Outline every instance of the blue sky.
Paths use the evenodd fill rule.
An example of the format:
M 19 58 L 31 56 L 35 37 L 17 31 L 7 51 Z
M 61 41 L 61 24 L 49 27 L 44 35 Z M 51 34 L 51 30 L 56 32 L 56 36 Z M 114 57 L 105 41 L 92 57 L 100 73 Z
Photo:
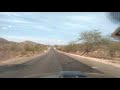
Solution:
M 113 23 L 107 18 L 106 13 L 102 12 L 0 12 L 0 37 L 7 39 L 11 41 L 15 41 L 19 42 L 27 40 L 29 40 L 40 43 L 45 44 L 51 44 L 49 45 L 60 44 L 58 45 L 66 44 L 71 41 L 77 39 L 79 35 L 79 33 L 88 30 L 97 29 L 103 33 L 104 35 L 111 34 L 118 26 L 118 25 Z

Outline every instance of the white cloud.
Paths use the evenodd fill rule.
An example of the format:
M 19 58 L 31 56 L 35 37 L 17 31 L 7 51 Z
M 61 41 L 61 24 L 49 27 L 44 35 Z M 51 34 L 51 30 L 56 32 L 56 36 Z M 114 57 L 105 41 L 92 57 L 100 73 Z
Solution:
M 1 29 L 5 30 L 9 28 L 6 27 L 2 27 Z
M 27 24 L 25 23 L 30 23 L 30 22 L 23 20 L 21 20 L 17 19 L 19 20 L 13 19 L 15 20 L 9 19 L 11 20 L 6 20 L 9 22 L 20 23 Z
M 67 22 L 63 24 L 66 26 L 75 27 L 75 26 L 79 26 L 79 23 L 76 24 L 74 23 Z
M 12 28 L 13 26 L 12 25 L 8 25 L 8 28 Z
M 58 44 L 67 43 L 64 40 L 71 40 L 76 37 L 77 37 L 76 35 L 85 30 L 88 30 L 97 28 L 101 30 L 103 32 L 105 32 L 106 29 L 108 33 L 114 31 L 114 29 L 115 25 L 114 25 L 110 22 L 107 19 L 105 15 L 100 12 L 100 13 L 93 12 L 91 13 L 70 13 L 33 13 L 32 12 L 28 13 L 24 13 L 4 12 L 0 13 L 0 28 L 4 30 L 0 30 L 3 31 L 9 30 L 14 32 L 8 32 L 7 34 L 11 35 L 15 35 L 17 36 L 4 36 L 7 38 L 11 40 L 18 41 L 31 40 L 36 42 L 54 44 Z M 6 31 L 0 34 L 6 35 Z M 22 37 L 18 37 L 16 34 L 18 34 Z M 55 37 L 52 39 L 48 39 L 52 37 Z M 28 35 L 29 36 L 24 36 L 24 35 Z M 62 40 L 58 40 L 61 38 Z M 32 37 L 27 37 L 30 36 Z M 43 37 L 45 38 L 40 38 Z M 20 31 L 20 34 L 19 33 Z M 56 38 L 58 39 L 55 39 Z
M 78 21 L 89 21 L 95 19 L 93 17 L 85 16 L 69 16 L 67 17 L 71 20 Z
M 1 23 L 2 22 L 15 23 L 15 24 L 18 23 L 24 24 L 28 23 L 32 23 L 24 20 L 16 19 L 10 18 L 12 19 L 8 18 L 10 19 L 6 18 L 0 18 Z
M 47 31 L 48 32 L 53 30 L 53 29 L 46 26 L 40 25 L 36 25 L 32 27 L 34 28 L 41 31 L 42 30 L 43 31 Z

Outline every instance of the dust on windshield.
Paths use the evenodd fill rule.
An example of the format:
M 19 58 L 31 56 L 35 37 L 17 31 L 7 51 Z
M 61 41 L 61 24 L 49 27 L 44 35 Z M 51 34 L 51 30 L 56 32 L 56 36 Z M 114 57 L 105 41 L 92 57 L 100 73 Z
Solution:
M 67 71 L 65 72 L 71 71 L 70 73 L 80 72 L 90 77 L 120 77 L 120 30 L 119 26 L 120 18 L 119 12 L 109 12 L 111 13 L 105 12 L 52 12 L 0 12 L 0 66 L 0 77 L 37 77 L 44 76 L 48 75 L 54 78 L 55 76 L 51 76 L 51 72 L 53 74 L 57 72 L 57 76 L 61 71 Z M 12 72 L 8 71 L 12 69 Z M 112 65 L 111 67 L 108 65 Z M 67 75 L 70 76 L 72 75 Z

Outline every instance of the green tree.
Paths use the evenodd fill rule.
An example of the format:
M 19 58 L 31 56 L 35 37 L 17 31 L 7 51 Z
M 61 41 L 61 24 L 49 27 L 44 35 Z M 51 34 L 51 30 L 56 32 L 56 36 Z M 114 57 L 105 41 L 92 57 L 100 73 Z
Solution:
M 100 34 L 102 33 L 97 30 L 90 30 L 92 31 L 87 31 L 80 33 L 78 40 L 78 41 L 82 41 L 82 42 L 84 45 L 84 52 L 80 55 L 82 55 L 86 53 L 88 54 L 90 51 L 94 50 L 94 47 L 100 44 L 102 35 Z

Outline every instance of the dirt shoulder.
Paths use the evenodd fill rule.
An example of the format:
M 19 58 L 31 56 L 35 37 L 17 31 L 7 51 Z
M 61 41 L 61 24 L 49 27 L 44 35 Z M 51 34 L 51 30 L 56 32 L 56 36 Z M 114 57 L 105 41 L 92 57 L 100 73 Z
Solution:
M 65 53 L 63 54 L 74 56 L 79 57 L 83 59 L 94 61 L 105 64 L 113 65 L 114 66 L 120 68 L 120 64 L 118 63 L 113 63 L 112 60 L 105 59 L 101 59 L 89 57 L 82 56 L 70 53 L 68 53 L 59 51 L 57 52 Z
M 72 54 L 60 51 L 56 51 L 58 52 L 66 55 L 79 61 L 82 63 L 83 63 L 93 68 L 95 68 L 95 69 L 100 71 L 107 75 L 110 75 L 115 77 L 119 77 L 120 79 L 120 64 L 115 64 L 117 63 L 108 62 L 111 60 L 105 60 L 94 58 L 89 57 L 81 56 L 74 54 Z
M 17 64 L 21 64 L 28 61 L 32 60 L 37 57 L 41 56 L 47 53 L 49 50 L 46 51 L 42 53 L 36 54 L 32 56 L 27 57 L 23 57 L 15 58 L 4 61 L 0 61 L 0 66 L 9 65 Z

